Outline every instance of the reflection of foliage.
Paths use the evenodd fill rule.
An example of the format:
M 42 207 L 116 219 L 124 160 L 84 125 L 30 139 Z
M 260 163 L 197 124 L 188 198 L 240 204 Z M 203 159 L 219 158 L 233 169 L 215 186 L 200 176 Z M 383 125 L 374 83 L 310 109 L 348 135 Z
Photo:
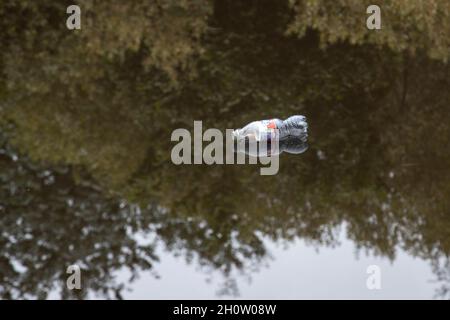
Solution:
M 215 36 L 207 32 L 206 17 L 210 7 L 180 1 L 181 8 L 172 8 L 169 1 L 160 1 L 161 7 L 138 1 L 113 5 L 107 11 L 105 2 L 86 2 L 86 32 L 68 33 L 58 19 L 65 11 L 60 4 L 39 5 L 15 0 L 8 6 L 0 5 L 0 16 L 7 7 L 9 16 L 0 21 L 2 43 L 6 49 L 1 53 L 0 114 L 3 123 L 13 122 L 10 143 L 33 161 L 13 162 L 9 156 L 2 157 L 2 228 L 15 238 L 1 238 L 5 270 L 1 283 L 24 294 L 39 295 L 52 285 L 53 280 L 64 277 L 63 266 L 78 261 L 87 265 L 92 291 L 118 291 L 118 285 L 109 283 L 111 272 L 123 266 L 149 269 L 154 258 L 151 247 L 141 248 L 125 230 L 152 232 L 171 250 L 228 275 L 234 268 L 245 269 L 257 266 L 266 255 L 261 236 L 286 241 L 299 237 L 317 245 L 335 245 L 337 228 L 345 222 L 348 235 L 360 248 L 393 258 L 398 247 L 429 260 L 447 259 L 450 253 L 449 174 L 450 155 L 448 146 L 449 65 L 428 59 L 419 51 L 414 57 L 394 51 L 425 49 L 432 56 L 446 60 L 446 28 L 435 34 L 432 28 L 447 22 L 440 20 L 448 8 L 445 3 L 418 15 L 410 22 L 404 19 L 406 10 L 417 10 L 420 0 L 387 5 L 385 25 L 398 5 L 400 18 L 381 38 L 348 30 L 358 21 L 348 20 L 344 27 L 335 10 L 348 7 L 337 0 L 335 6 L 317 1 L 294 1 L 296 9 L 308 6 L 311 16 L 300 26 L 297 15 L 292 23 L 287 2 L 271 1 L 216 1 L 209 23 Z M 202 119 L 204 127 L 230 128 L 258 118 L 283 117 L 297 113 L 307 114 L 311 124 L 310 150 L 300 157 L 283 155 L 279 175 L 263 178 L 253 166 L 176 166 L 170 163 L 170 134 L 173 128 L 191 126 L 193 120 Z M 15 260 L 30 269 L 34 264 L 46 266 L 20 275 L 10 265 Z M 319 48 L 320 38 L 326 42 L 345 39 L 366 45 L 332 44 L 324 51 Z M 290 32 L 303 34 L 306 28 L 316 29 L 298 40 L 284 34 L 289 25 Z M 31 164 L 43 161 L 56 167 L 48 172 Z M 16 24 L 13 12 L 26 18 L 21 28 L 10 28 Z M 435 273 L 442 279 L 448 265 L 439 263 Z M 416 33 L 411 22 L 418 22 L 427 32 Z M 375 50 L 371 44 L 385 44 L 393 50 Z M 142 209 L 134 210 L 121 202 L 138 203 Z M 233 279 L 226 279 L 224 287 L 233 289 Z M 11 185 L 18 185 L 18 191 L 11 197 Z M 397 40 L 406 32 L 410 40 Z M 36 240 L 30 243 L 28 233 Z
M 83 28 L 81 32 L 68 32 L 63 23 L 66 17 L 64 3 L 45 3 L 14 1 L 0 7 L 4 46 L 1 54 L 9 90 L 16 93 L 12 105 L 34 110 L 38 104 L 40 117 L 26 117 L 28 134 L 17 138 L 25 144 L 34 146 L 36 152 L 54 155 L 53 162 L 63 161 L 74 163 L 83 163 L 86 156 L 92 157 L 91 166 L 109 171 L 119 172 L 119 167 L 107 168 L 114 165 L 134 171 L 139 165 L 149 142 L 142 139 L 142 130 L 128 130 L 138 120 L 142 127 L 149 122 L 148 101 L 137 101 L 143 92 L 155 101 L 178 79 L 177 72 L 186 75 L 193 71 L 191 58 L 202 53 L 199 42 L 204 29 L 208 6 L 202 2 L 178 1 L 161 1 L 151 5 L 147 1 L 109 4 L 103 1 L 80 1 L 83 11 Z M 117 162 L 126 153 L 122 145 L 135 145 L 136 152 L 133 161 Z M 84 143 L 92 138 L 106 141 L 103 148 Z M 58 136 L 69 138 L 69 133 L 78 132 L 70 137 L 70 143 L 61 145 L 53 137 Z M 147 70 L 145 77 L 140 79 L 133 78 L 133 70 Z M 33 137 L 38 133 L 48 143 L 37 143 Z M 121 121 L 121 130 L 111 124 L 116 120 Z M 58 118 L 58 122 L 48 123 L 47 118 Z M 114 96 L 113 101 L 99 98 Z M 23 17 L 23 21 L 16 21 L 18 16 Z M 92 114 L 98 114 L 98 118 L 93 119 Z M 99 125 L 104 124 L 100 130 L 95 129 Z M 52 151 L 47 147 L 53 144 Z
M 83 80 L 101 77 L 105 68 L 101 65 L 121 61 L 131 52 L 140 52 L 143 57 L 141 66 L 148 69 L 152 67 L 164 70 L 169 77 L 175 80 L 178 71 L 185 72 L 191 68 L 192 58 L 202 53 L 200 40 L 206 29 L 206 20 L 210 11 L 209 0 L 192 1 L 184 0 L 179 1 L 161 0 L 152 2 L 144 1 L 111 2 L 83 0 L 77 1 L 82 10 L 82 30 L 78 32 L 68 32 L 64 23 L 66 16 L 66 7 L 73 3 L 69 1 L 49 1 L 43 2 L 12 0 L 0 6 L 1 24 L 4 44 L 8 46 L 8 51 L 3 53 L 12 75 L 21 76 L 31 64 L 39 65 L 45 58 L 47 67 L 42 71 L 49 76 L 56 76 L 65 83 L 76 80 Z M 46 90 L 46 83 L 38 83 L 43 78 L 36 78 L 29 72 L 28 85 L 31 89 Z M 25 48 L 32 48 L 34 51 L 26 51 Z M 21 42 L 25 46 L 16 46 Z M 33 75 L 40 77 L 41 73 Z M 54 56 L 49 58 L 48 53 Z
M 120 298 L 123 285 L 115 282 L 113 272 L 127 266 L 136 277 L 138 269 L 150 269 L 156 258 L 153 253 L 153 245 L 139 245 L 131 235 L 137 230 L 147 229 L 144 217 L 124 203 L 106 197 L 86 180 L 80 185 L 75 184 L 72 170 L 62 167 L 56 167 L 50 170 L 40 166 L 27 163 L 26 159 L 18 158 L 7 145 L 0 148 L 0 220 L 1 230 L 0 245 L 2 254 L 0 260 L 0 298 L 21 298 L 34 297 L 45 298 L 50 290 L 59 287 L 62 297 L 68 297 L 72 294 L 85 296 L 91 291 Z M 75 291 L 71 292 L 65 288 L 67 275 L 65 270 L 69 264 L 78 264 L 82 269 L 82 286 L 88 290 Z
M 303 36 L 309 27 L 319 31 L 324 44 L 347 40 L 353 44 L 372 43 L 379 45 L 385 45 L 391 49 L 397 51 L 407 50 L 413 52 L 423 48 L 431 57 L 448 61 L 450 52 L 450 5 L 449 1 L 433 0 L 393 1 L 389 0 L 376 1 L 376 4 L 381 8 L 382 30 L 377 32 L 367 29 L 365 21 L 366 17 L 366 9 L 373 1 L 350 0 L 342 1 L 311 0 L 289 0 L 296 13 L 294 21 L 289 27 L 289 33 L 296 34 Z
M 433 268 L 437 278 L 437 282 L 441 283 L 441 287 L 436 291 L 436 297 L 440 298 L 449 299 L 450 299 L 450 261 L 449 259 L 441 260 L 443 259 L 438 259 L 434 261 L 433 262 Z

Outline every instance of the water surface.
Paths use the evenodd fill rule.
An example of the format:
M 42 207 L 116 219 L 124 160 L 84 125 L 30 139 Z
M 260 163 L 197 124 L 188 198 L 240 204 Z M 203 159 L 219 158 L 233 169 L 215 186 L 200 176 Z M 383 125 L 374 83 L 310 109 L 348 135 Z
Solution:
M 68 32 L 60 20 L 66 16 L 63 4 L 10 5 L 0 36 L 2 45 L 0 72 L 0 296 L 4 298 L 212 298 L 221 297 L 270 298 L 447 298 L 450 287 L 450 157 L 449 68 L 440 46 L 446 46 L 449 29 L 429 30 L 403 44 L 403 33 L 415 35 L 407 21 L 401 20 L 396 31 L 383 41 L 371 35 L 350 45 L 343 30 L 343 42 L 326 41 L 333 30 L 322 26 L 302 34 L 286 34 L 295 12 L 281 1 L 268 1 L 264 6 L 237 1 L 232 4 L 171 10 L 159 15 L 155 7 L 138 3 L 114 7 L 87 7 L 91 15 L 81 33 Z M 193 120 L 202 120 L 204 128 L 238 128 L 251 121 L 275 117 L 283 119 L 297 113 L 307 116 L 309 127 L 309 149 L 301 155 L 281 154 L 278 175 L 261 177 L 258 165 L 174 165 L 171 160 L 171 132 L 177 128 L 193 129 Z M 82 269 L 82 291 L 66 290 L 66 267 L 77 263 Z M 382 269 L 382 289 L 374 291 L 366 289 L 366 268 L 374 263 Z M 334 7 L 323 10 L 331 16 Z

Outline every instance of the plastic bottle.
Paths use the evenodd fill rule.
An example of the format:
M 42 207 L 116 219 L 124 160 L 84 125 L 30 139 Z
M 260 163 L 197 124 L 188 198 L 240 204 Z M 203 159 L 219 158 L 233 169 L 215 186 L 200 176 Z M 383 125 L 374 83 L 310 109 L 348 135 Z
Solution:
M 259 142 L 275 139 L 281 140 L 296 137 L 306 142 L 308 125 L 304 116 L 300 115 L 294 115 L 285 120 L 275 119 L 256 121 L 250 123 L 241 129 L 237 129 L 233 131 L 234 138 L 238 141 L 245 139 L 252 140 Z

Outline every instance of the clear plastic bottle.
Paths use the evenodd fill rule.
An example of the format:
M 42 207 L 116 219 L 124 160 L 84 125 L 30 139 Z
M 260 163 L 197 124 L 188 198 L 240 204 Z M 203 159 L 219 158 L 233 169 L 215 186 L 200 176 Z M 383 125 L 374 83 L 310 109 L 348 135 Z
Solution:
M 275 119 L 256 121 L 250 123 L 241 129 L 237 129 L 233 131 L 234 138 L 238 141 L 246 139 L 259 142 L 277 139 L 282 140 L 291 137 L 297 137 L 304 141 L 307 141 L 307 133 L 308 125 L 305 117 L 301 115 L 294 115 L 285 120 Z

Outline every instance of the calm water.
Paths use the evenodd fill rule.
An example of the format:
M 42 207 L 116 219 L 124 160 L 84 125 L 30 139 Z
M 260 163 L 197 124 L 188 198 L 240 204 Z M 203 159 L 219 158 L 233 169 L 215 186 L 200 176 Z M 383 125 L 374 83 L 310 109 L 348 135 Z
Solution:
M 149 40 L 138 33 L 147 30 L 144 22 L 122 23 L 102 21 L 108 17 L 98 16 L 99 30 L 87 25 L 84 33 L 71 33 L 57 21 L 66 14 L 56 3 L 33 9 L 12 5 L 0 38 L 5 49 L 0 64 L 0 288 L 1 298 L 230 298 L 449 298 L 450 285 L 450 112 L 450 67 L 441 59 L 431 59 L 424 49 L 413 54 L 367 43 L 356 45 L 341 43 L 322 48 L 318 33 L 310 31 L 300 38 L 283 34 L 289 15 L 284 7 L 249 10 L 235 16 L 224 8 L 214 8 L 199 49 L 190 37 L 168 27 Z M 309 125 L 309 149 L 301 155 L 281 154 L 278 175 L 261 177 L 258 165 L 174 165 L 171 161 L 171 132 L 177 128 L 193 129 L 193 120 L 203 120 L 203 128 L 238 128 L 253 120 L 286 117 L 295 114 L 306 115 Z M 66 267 L 76 263 L 82 268 L 82 291 L 66 290 Z M 382 269 L 382 290 L 366 289 L 367 266 L 376 264 Z M 177 17 L 197 31 L 197 10 L 186 19 Z M 16 17 L 33 13 L 38 16 L 26 23 Z M 166 57 L 149 61 L 160 52 L 171 52 Z M 181 44 L 178 51 L 169 46 L 174 43 Z M 239 29 L 233 19 L 242 19 Z

